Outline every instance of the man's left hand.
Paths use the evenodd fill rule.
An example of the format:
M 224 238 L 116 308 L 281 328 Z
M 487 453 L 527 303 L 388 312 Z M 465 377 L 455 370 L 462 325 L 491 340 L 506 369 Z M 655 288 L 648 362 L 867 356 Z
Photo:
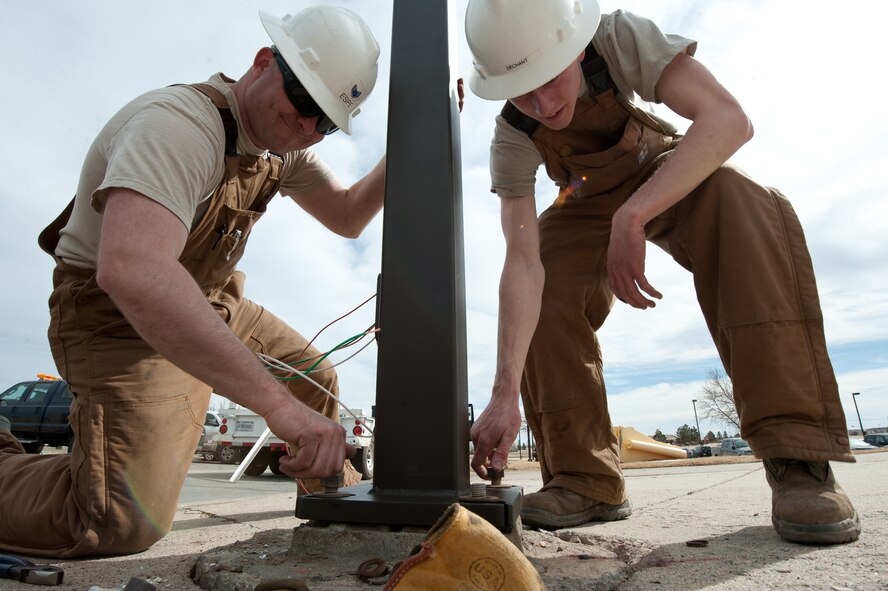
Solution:
M 624 210 L 619 210 L 613 217 L 607 265 L 610 287 L 618 299 L 637 309 L 645 309 L 655 307 L 656 303 L 643 295 L 646 294 L 657 299 L 662 299 L 662 294 L 649 284 L 645 276 L 646 239 L 643 225 L 630 222 L 625 215 L 621 215 Z

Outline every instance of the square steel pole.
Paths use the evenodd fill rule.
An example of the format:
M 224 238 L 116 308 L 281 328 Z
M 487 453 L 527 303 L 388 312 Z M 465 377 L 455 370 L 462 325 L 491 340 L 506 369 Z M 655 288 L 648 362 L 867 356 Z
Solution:
M 513 486 L 492 490 L 486 500 L 469 500 L 469 432 L 466 355 L 465 293 L 459 118 L 456 78 L 456 20 L 449 0 L 394 0 L 381 284 L 379 296 L 379 338 L 373 484 L 342 489 L 349 496 L 311 495 L 298 498 L 297 517 L 326 521 L 431 526 L 450 504 L 459 501 L 505 531 L 510 531 L 520 511 L 521 488 Z

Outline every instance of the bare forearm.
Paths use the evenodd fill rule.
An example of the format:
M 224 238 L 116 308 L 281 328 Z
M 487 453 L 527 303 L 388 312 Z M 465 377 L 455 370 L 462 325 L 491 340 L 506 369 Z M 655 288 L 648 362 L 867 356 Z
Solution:
M 347 192 L 345 209 L 347 217 L 350 221 L 349 225 L 350 229 L 349 237 L 357 237 L 362 232 L 383 207 L 384 197 L 385 165 L 386 161 L 384 156 L 371 172 L 351 186 Z
M 626 217 L 631 222 L 643 225 L 680 201 L 729 159 L 751 136 L 751 127 L 743 112 L 739 111 L 733 120 L 726 120 L 722 117 L 703 117 L 693 123 L 680 143 L 664 164 L 624 205 L 619 214 Z
M 493 394 L 494 399 L 501 396 L 516 400 L 520 385 L 520 381 L 529 346 L 539 318 L 544 280 L 544 271 L 540 261 L 525 261 L 507 256 L 500 283 L 500 302 L 498 332 L 497 366 Z
M 341 236 L 348 238 L 357 238 L 383 207 L 384 199 L 385 157 L 365 176 L 346 189 L 335 176 L 310 193 L 291 195 L 295 202 L 330 230 Z
M 101 275 L 103 286 L 130 322 L 143 338 L 164 357 L 182 369 L 214 388 L 216 392 L 263 415 L 282 405 L 286 392 L 263 367 L 259 361 L 219 318 L 190 276 L 178 262 L 153 265 L 143 262 L 138 273 L 129 273 L 120 269 L 105 269 Z
M 656 87 L 659 98 L 675 112 L 692 122 L 684 138 L 662 167 L 627 202 L 615 218 L 616 224 L 621 216 L 631 223 L 643 225 L 682 199 L 729 159 L 753 134 L 753 127 L 741 105 L 715 78 L 703 65 L 687 55 L 679 54 L 664 70 Z

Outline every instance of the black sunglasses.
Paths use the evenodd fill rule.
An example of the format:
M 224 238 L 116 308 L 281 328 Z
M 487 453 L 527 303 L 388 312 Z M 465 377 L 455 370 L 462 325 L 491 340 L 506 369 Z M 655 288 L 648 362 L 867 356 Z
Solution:
M 291 103 L 304 117 L 319 117 L 316 126 L 316 130 L 325 135 L 329 135 L 339 130 L 338 126 L 325 114 L 289 67 L 275 46 L 270 46 L 283 78 L 285 91 Z

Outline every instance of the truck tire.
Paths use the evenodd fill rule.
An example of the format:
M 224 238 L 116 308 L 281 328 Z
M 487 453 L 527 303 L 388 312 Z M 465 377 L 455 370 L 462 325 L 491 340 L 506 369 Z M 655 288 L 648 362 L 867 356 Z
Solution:
M 271 458 L 268 464 L 269 468 L 273 474 L 278 475 L 282 475 L 284 474 L 280 467 L 280 454 L 272 454 Z
M 240 448 L 228 445 L 218 447 L 218 454 L 220 462 L 224 464 L 234 464 L 242 459 L 240 451 Z
M 260 451 L 257 455 L 246 468 L 244 471 L 245 474 L 251 476 L 259 476 L 265 472 L 269 465 L 270 459 L 270 454 L 266 451 Z
M 43 450 L 45 446 L 42 442 L 35 442 L 31 443 L 22 443 L 22 446 L 27 454 L 40 454 Z
M 362 480 L 372 479 L 373 475 L 374 462 L 373 451 L 373 446 L 369 444 L 369 446 L 358 449 L 355 455 L 351 460 L 352 464 L 357 471 L 362 474 Z

